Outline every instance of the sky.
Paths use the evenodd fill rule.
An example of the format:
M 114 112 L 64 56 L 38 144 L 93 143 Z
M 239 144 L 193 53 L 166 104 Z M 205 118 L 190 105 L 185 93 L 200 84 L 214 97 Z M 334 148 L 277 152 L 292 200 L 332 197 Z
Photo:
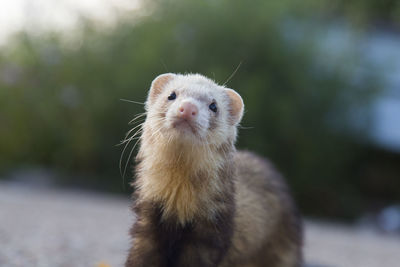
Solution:
M 0 11 L 0 44 L 3 44 L 12 33 L 21 29 L 37 31 L 50 28 L 56 30 L 68 30 L 76 25 L 78 17 L 80 14 L 104 21 L 112 20 L 116 10 L 130 10 L 137 9 L 139 0 L 2 0 Z

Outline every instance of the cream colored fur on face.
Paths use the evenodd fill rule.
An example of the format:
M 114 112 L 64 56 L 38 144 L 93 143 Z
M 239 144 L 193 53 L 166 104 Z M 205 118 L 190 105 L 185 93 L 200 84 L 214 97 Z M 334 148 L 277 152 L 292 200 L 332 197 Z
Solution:
M 234 148 L 237 132 L 236 128 L 241 119 L 243 112 L 243 102 L 240 96 L 234 91 L 218 85 L 203 76 L 196 74 L 183 75 L 169 74 L 162 74 L 153 81 L 146 104 L 147 116 L 143 129 L 138 159 L 140 163 L 137 174 L 138 178 L 135 185 L 139 191 L 141 201 L 157 200 L 163 203 L 163 215 L 164 219 L 174 214 L 182 224 L 192 220 L 195 215 L 212 218 L 218 209 L 223 208 L 216 205 L 212 202 L 213 196 L 222 191 L 222 183 L 218 178 L 218 173 L 223 166 L 226 160 L 231 158 Z M 182 137 L 171 128 L 169 118 L 177 104 L 187 98 L 193 98 L 198 102 L 200 119 L 206 119 L 207 123 L 202 126 L 210 124 L 211 116 L 216 116 L 216 127 L 212 129 L 201 129 L 199 136 L 194 135 Z M 218 108 L 218 114 L 213 114 L 208 107 L 212 101 L 216 101 Z M 174 91 L 178 97 L 173 101 L 168 101 L 168 97 Z

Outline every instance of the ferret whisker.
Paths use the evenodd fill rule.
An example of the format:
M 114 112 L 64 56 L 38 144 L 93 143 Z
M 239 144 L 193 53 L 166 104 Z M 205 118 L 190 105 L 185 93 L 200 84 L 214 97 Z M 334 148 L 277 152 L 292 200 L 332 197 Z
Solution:
M 145 112 L 143 113 L 141 113 L 137 115 L 130 121 L 129 122 L 128 124 L 131 124 L 136 120 L 146 115 L 148 113 Z
M 133 137 L 129 138 L 129 139 L 125 141 L 125 145 L 120 157 L 119 168 L 120 166 L 120 173 L 122 170 L 122 160 L 124 156 L 126 150 L 130 143 L 133 139 Z M 122 146 L 122 143 L 121 144 Z
M 128 136 L 124 136 L 126 137 L 117 144 L 114 146 L 120 146 L 126 143 L 126 142 L 130 142 L 128 141 L 137 134 L 140 130 L 139 128 L 138 132 L 137 130 L 133 135 L 128 138 Z
M 138 118 L 146 115 L 148 113 L 146 112 L 143 112 L 136 114 L 132 120 L 130 122 Z
M 145 103 L 131 100 L 125 99 L 118 99 L 121 101 L 132 103 L 136 104 L 145 105 Z
M 137 123 L 141 123 L 145 122 L 145 118 L 139 118 L 134 121 L 129 122 L 128 125 L 133 125 Z
M 242 61 L 241 61 L 233 72 L 223 84 L 224 87 L 233 77 L 239 69 L 242 64 Z
M 161 133 L 161 128 L 158 128 L 157 130 L 151 133 L 151 137 L 155 137 L 156 136 L 160 133 Z
M 128 143 L 135 138 L 140 137 L 139 135 L 143 132 L 141 130 L 137 130 L 139 131 L 135 132 L 135 134 L 130 137 L 128 137 L 130 138 L 122 141 L 121 142 L 119 145 L 122 145 Z
M 253 129 L 256 127 L 250 126 L 244 126 L 238 125 L 239 130 L 240 129 L 245 129 L 243 130 L 249 129 Z
M 136 114 L 134 118 L 132 119 L 134 119 L 147 115 L 147 112 L 142 112 L 137 114 Z
M 143 126 L 144 122 L 143 122 L 139 124 L 134 127 L 128 131 L 126 135 L 125 136 L 125 140 L 126 140 L 130 133 L 131 133 L 138 128 L 142 126 Z
M 135 149 L 137 145 L 140 140 L 140 138 L 138 138 L 136 142 L 130 152 L 124 168 L 123 177 L 125 177 L 127 167 L 130 161 L 132 154 Z
M 125 137 L 121 142 L 120 144 L 124 144 L 126 142 L 133 136 L 137 133 L 137 131 L 132 134 L 134 135 L 130 136 L 129 135 L 136 129 L 133 129 L 131 130 L 127 133 Z M 138 132 L 140 130 L 139 128 Z
M 155 130 L 157 131 L 153 131 L 150 133 L 150 137 L 153 138 L 154 138 L 157 133 L 158 135 L 159 129 Z
M 123 141 L 120 141 L 122 142 L 118 145 L 124 145 L 125 143 L 125 146 L 129 145 L 130 142 L 136 138 L 140 137 L 141 132 L 142 133 L 141 131 L 137 131 L 137 132 L 128 139 L 127 139 Z M 126 148 L 124 146 L 124 149 L 121 154 L 121 157 L 123 157 L 124 153 Z
M 143 129 L 141 128 L 137 130 L 130 138 L 131 139 L 138 137 L 140 137 L 141 133 L 142 135 Z
M 126 143 L 120 157 L 119 164 L 120 175 L 122 176 L 123 180 L 123 184 L 125 183 L 124 178 L 124 176 L 122 174 L 122 160 L 126 149 L 129 144 L 130 141 Z
M 124 182 L 125 175 L 125 171 L 123 175 L 122 172 L 122 161 L 126 150 L 130 143 L 135 137 L 135 136 L 140 134 L 142 131 L 142 129 L 140 129 L 131 137 L 127 140 L 123 141 L 126 143 L 120 157 L 119 164 L 120 174 L 122 177 Z M 121 145 L 123 144 L 122 142 Z M 139 135 L 138 137 L 140 137 Z

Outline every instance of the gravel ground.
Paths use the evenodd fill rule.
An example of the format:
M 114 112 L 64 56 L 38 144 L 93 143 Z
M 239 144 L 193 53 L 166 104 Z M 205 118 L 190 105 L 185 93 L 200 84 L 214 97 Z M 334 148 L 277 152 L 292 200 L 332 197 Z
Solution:
M 56 267 L 90 267 L 123 266 L 129 244 L 128 230 L 133 220 L 129 207 L 129 198 L 117 196 L 51 189 L 30 188 L 0 183 L 0 267 L 11 267 L 21 266 Z M 331 267 L 335 266 L 356 267 L 393 267 L 400 266 L 400 236 L 380 235 L 371 230 L 347 227 L 347 226 L 306 221 L 305 257 L 309 267 Z

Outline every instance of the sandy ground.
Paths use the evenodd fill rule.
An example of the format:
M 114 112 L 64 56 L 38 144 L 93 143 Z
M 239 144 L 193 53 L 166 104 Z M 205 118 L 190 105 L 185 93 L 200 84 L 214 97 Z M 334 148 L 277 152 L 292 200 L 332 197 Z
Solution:
M 48 267 L 91 267 L 122 266 L 129 246 L 128 230 L 133 220 L 129 207 L 129 199 L 117 196 L 94 194 L 93 193 L 31 188 L 0 183 L 0 267 L 29 266 Z M 400 236 L 379 235 L 371 230 L 354 228 L 338 225 L 306 221 L 305 259 L 308 267 L 331 267 L 335 266 L 362 267 L 393 267 L 400 266 Z

